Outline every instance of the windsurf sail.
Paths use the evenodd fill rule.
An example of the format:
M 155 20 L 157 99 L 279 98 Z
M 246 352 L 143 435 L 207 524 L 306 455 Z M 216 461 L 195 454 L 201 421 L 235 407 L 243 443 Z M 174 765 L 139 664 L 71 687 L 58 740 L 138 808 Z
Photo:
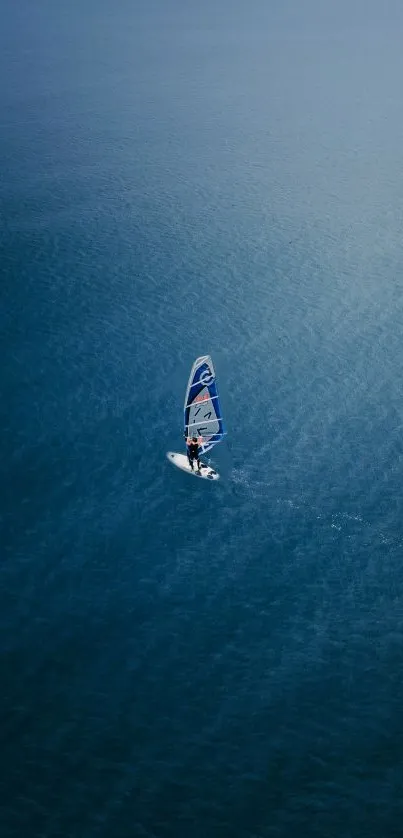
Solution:
M 218 393 L 215 372 L 211 357 L 206 355 L 196 359 L 192 367 L 186 391 L 184 409 L 184 428 L 186 437 L 195 435 L 202 438 L 201 452 L 205 453 L 222 440 L 226 432 L 224 427 Z

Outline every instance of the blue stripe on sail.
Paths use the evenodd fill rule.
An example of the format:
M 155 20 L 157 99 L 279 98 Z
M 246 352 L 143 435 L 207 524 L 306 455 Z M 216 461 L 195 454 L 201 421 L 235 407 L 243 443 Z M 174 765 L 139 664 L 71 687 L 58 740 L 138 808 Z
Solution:
M 224 425 L 222 417 L 221 407 L 218 396 L 216 381 L 212 371 L 208 363 L 204 362 L 200 366 L 196 367 L 193 377 L 188 386 L 188 401 L 185 406 L 184 417 L 185 433 L 188 433 L 191 408 L 201 392 L 207 390 L 209 395 L 213 400 L 215 415 L 218 425 L 218 431 L 210 438 L 206 444 L 202 446 L 203 452 L 206 452 L 222 439 L 225 433 Z

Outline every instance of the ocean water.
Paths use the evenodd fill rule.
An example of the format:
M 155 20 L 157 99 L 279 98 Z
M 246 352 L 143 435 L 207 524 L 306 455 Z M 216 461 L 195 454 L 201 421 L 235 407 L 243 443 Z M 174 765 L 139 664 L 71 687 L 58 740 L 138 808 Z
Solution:
M 0 596 L 1 656 L 1 838 L 393 838 L 402 834 L 403 670 L 402 379 L 403 359 L 403 199 L 402 8 L 400 3 L 254 0 L 250 3 L 76 0 L 66 4 L 3 1 L 0 37 L 1 188 L 1 450 L 2 472 Z M 183 392 L 193 358 L 208 351 L 214 358 L 229 436 L 212 457 L 223 477 L 217 485 L 195 480 L 173 469 L 164 456 L 168 449 L 181 450 Z

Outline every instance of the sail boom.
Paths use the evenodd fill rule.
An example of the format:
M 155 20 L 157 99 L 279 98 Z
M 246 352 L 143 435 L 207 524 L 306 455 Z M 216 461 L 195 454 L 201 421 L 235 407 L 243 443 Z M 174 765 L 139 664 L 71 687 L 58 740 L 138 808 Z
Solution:
M 214 423 L 216 423 L 217 419 L 215 418 L 213 419 L 203 420 L 203 425 Z M 191 425 L 187 425 L 186 427 L 196 427 L 196 426 L 201 424 L 200 420 L 199 422 L 194 422 L 189 424 Z M 224 431 L 221 433 L 225 433 Z

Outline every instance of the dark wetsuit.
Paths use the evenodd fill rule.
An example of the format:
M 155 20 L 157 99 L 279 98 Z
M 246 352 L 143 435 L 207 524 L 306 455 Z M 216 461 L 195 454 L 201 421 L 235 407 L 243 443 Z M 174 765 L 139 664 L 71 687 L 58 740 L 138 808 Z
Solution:
M 190 465 L 193 469 L 193 461 L 197 460 L 198 467 L 200 467 L 199 456 L 199 444 L 193 441 L 187 445 L 187 453 Z

